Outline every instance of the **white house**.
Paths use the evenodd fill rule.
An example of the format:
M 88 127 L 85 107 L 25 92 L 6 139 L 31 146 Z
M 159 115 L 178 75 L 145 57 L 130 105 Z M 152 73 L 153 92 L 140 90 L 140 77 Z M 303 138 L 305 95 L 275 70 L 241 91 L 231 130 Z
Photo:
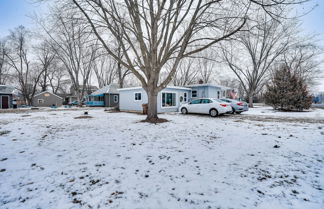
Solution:
M 157 109 L 158 113 L 169 112 L 177 112 L 181 104 L 188 102 L 191 98 L 191 88 L 169 86 L 159 92 L 157 98 Z M 132 88 L 128 88 L 118 89 L 120 98 L 119 105 L 119 109 L 122 111 L 142 111 L 142 104 L 148 103 L 148 99 L 147 95 L 145 91 L 142 87 L 136 87 Z

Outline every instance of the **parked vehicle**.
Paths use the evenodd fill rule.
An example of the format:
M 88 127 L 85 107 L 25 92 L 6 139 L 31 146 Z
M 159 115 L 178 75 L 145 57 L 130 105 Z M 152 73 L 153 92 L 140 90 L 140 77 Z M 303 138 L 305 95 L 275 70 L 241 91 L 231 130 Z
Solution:
M 207 114 L 208 114 L 213 117 L 227 113 L 231 113 L 232 111 L 231 105 L 227 103 L 218 99 L 208 98 L 204 98 L 200 99 L 194 100 L 189 103 L 184 104 L 180 106 L 180 110 L 182 114 L 192 113 Z
M 234 100 L 235 99 L 221 98 L 223 99 L 219 99 L 230 104 L 232 108 L 232 114 L 236 113 L 239 114 L 245 111 L 248 111 L 248 104 L 246 102 L 242 101 Z
M 75 101 L 68 103 L 68 105 L 73 106 L 75 106 L 79 105 L 79 102 L 78 101 Z M 86 103 L 82 102 L 81 104 L 83 105 Z

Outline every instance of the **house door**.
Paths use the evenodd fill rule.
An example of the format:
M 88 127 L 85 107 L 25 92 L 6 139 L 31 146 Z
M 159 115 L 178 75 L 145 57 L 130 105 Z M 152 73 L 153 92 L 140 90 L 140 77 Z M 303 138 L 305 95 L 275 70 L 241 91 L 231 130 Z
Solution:
M 9 96 L 1 96 L 1 105 L 2 103 L 1 108 L 4 109 L 8 109 L 9 107 Z

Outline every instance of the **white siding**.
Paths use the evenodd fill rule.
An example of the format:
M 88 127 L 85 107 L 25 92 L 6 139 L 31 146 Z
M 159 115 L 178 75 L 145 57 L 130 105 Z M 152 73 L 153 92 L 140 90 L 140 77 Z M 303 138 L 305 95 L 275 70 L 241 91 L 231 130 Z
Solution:
M 191 97 L 191 91 L 189 90 L 182 89 L 166 88 L 159 92 L 157 98 L 157 107 L 158 113 L 169 112 L 177 112 L 181 104 L 186 102 L 180 102 L 180 96 L 184 97 L 184 93 L 187 93 L 187 102 L 190 101 Z M 140 88 L 141 89 L 135 89 L 121 90 L 119 91 L 120 97 L 119 109 L 122 111 L 142 111 L 142 104 L 144 104 L 148 102 L 147 94 L 146 93 L 144 89 Z M 176 106 L 174 107 L 162 107 L 162 92 L 171 93 L 175 93 L 176 95 Z M 135 101 L 135 93 L 141 93 L 142 95 L 142 100 L 140 101 Z

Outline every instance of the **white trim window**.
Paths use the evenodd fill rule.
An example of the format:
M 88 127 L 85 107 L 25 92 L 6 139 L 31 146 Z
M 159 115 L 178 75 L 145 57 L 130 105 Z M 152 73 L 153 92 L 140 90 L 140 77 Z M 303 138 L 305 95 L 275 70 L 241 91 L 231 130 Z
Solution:
M 192 97 L 197 97 L 197 90 L 193 90 L 192 93 Z
M 176 93 L 171 93 L 163 92 L 162 95 L 162 107 L 176 107 Z
M 38 104 L 44 104 L 44 100 L 42 99 L 38 99 Z
M 187 102 L 187 93 L 184 93 L 184 102 Z
M 118 96 L 119 95 L 114 95 L 114 103 L 118 103 L 118 98 L 119 100 Z
M 141 101 L 142 99 L 142 94 L 139 92 L 138 92 L 134 94 L 135 96 L 135 101 Z

